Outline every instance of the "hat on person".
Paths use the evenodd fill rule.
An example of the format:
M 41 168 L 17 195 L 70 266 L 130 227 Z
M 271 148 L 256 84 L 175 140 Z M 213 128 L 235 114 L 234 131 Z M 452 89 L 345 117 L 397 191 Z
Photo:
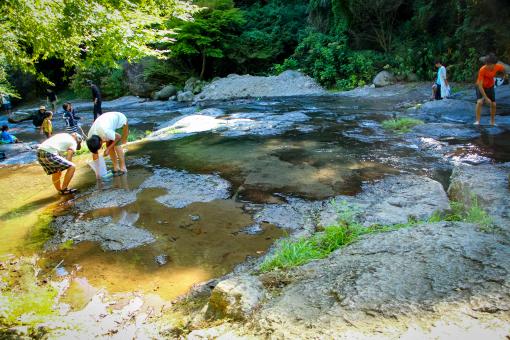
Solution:
M 47 108 L 43 105 L 42 104 L 39 108 L 39 110 L 44 110 Z

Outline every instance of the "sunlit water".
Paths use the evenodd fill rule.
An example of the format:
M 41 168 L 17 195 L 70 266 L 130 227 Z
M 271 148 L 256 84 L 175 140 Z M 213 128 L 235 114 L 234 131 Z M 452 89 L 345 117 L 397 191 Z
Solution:
M 160 193 L 160 189 L 146 189 L 139 194 L 136 202 L 121 208 L 112 208 L 93 211 L 83 215 L 82 219 L 111 216 L 116 220 L 135 217 L 135 226 L 149 230 L 157 238 L 155 243 L 127 251 L 103 252 L 98 245 L 90 242 L 74 245 L 69 249 L 43 253 L 41 264 L 49 271 L 62 260 L 68 271 L 79 268 L 76 274 L 94 287 L 104 287 L 111 292 L 138 291 L 157 294 L 165 299 L 172 299 L 184 293 L 194 284 L 225 274 L 248 257 L 262 255 L 284 232 L 271 225 L 263 225 L 261 234 L 249 235 L 239 231 L 254 223 L 252 216 L 242 208 L 244 203 L 282 203 L 287 195 L 311 199 L 323 199 L 340 194 L 354 195 L 359 192 L 364 182 L 377 180 L 387 175 L 408 172 L 429 176 L 447 185 L 453 162 L 470 160 L 492 162 L 510 161 L 510 136 L 508 132 L 498 135 L 485 134 L 473 140 L 426 140 L 433 146 L 448 148 L 445 152 L 427 153 L 406 136 L 389 134 L 376 130 L 380 121 L 395 116 L 394 101 L 368 100 L 324 97 L 242 101 L 230 103 L 210 103 L 211 107 L 221 107 L 229 114 L 244 112 L 269 112 L 273 113 L 302 112 L 312 118 L 281 134 L 265 136 L 250 135 L 227 137 L 214 132 L 206 132 L 175 140 L 148 142 L 130 146 L 129 160 L 146 159 L 149 166 L 184 170 L 194 173 L 215 173 L 232 183 L 231 199 L 202 203 L 195 203 L 181 209 L 168 208 L 154 200 Z M 43 242 L 49 237 L 38 228 L 46 217 L 67 212 L 72 203 L 55 195 L 48 179 L 37 165 L 0 168 L 0 184 L 3 192 L 0 198 L 0 220 L 2 224 L 3 241 L 0 247 L 0 254 L 13 253 L 19 254 L 42 253 Z M 114 180 L 107 186 L 137 188 L 150 173 L 150 168 L 134 166 L 125 178 Z M 152 129 L 180 114 L 176 110 L 159 115 L 144 115 L 139 119 L 131 119 L 132 125 L 140 130 Z M 84 190 L 94 187 L 96 182 L 90 170 L 84 165 L 78 172 L 74 185 Z M 37 132 L 29 129 L 28 124 L 20 136 L 26 139 L 38 139 Z M 154 259 L 159 255 L 167 256 L 168 263 L 160 265 Z M 78 161 L 83 166 L 87 156 Z

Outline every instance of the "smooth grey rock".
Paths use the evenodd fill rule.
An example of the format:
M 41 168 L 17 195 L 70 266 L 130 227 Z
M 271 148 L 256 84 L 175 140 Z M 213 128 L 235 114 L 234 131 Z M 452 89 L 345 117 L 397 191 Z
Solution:
M 508 233 L 510 232 L 510 163 L 502 164 L 487 164 L 474 166 L 464 165 L 459 165 L 454 168 L 451 178 L 451 182 L 448 191 L 449 195 L 455 200 L 461 202 L 468 207 L 472 206 L 475 199 L 479 206 L 489 213 L 495 224 L 504 230 Z
M 153 99 L 158 100 L 167 100 L 171 97 L 177 94 L 177 88 L 173 85 L 168 85 L 164 87 L 161 90 L 154 93 Z
M 193 93 L 190 91 L 186 91 L 184 92 L 179 92 L 177 95 L 177 101 L 182 102 L 189 102 L 193 100 Z
M 193 92 L 194 88 L 196 83 L 200 80 L 194 77 L 190 77 L 190 78 L 186 80 L 183 90 L 185 92 L 190 91 L 188 92 Z
M 412 220 L 426 220 L 436 212 L 450 209 L 448 198 L 441 184 L 429 178 L 415 175 L 401 175 L 397 176 L 389 176 L 377 182 L 364 184 L 362 192 L 356 196 L 339 196 L 330 201 L 309 201 L 298 199 L 289 199 L 287 204 L 265 204 L 262 209 L 253 215 L 257 223 L 267 222 L 286 229 L 312 231 L 319 225 L 325 226 L 335 224 L 340 214 L 347 210 L 357 212 L 354 217 L 361 223 L 367 226 L 375 224 L 385 225 L 404 224 Z
M 252 312 L 260 303 L 264 296 L 264 289 L 262 284 L 257 277 L 246 275 L 230 278 L 220 282 L 216 286 L 213 290 L 210 296 L 206 313 L 206 318 L 220 319 L 229 318 L 237 320 L 246 320 Z
M 392 84 L 395 82 L 395 78 L 393 74 L 389 71 L 383 70 L 377 74 L 373 80 L 373 84 L 377 87 L 384 87 Z
M 273 76 L 265 77 L 246 75 L 241 76 L 237 75 L 230 75 L 227 77 L 216 80 L 204 87 L 202 92 L 197 97 L 198 100 L 225 100 L 237 98 L 257 97 L 268 97 L 291 96 L 324 94 L 325 92 L 313 79 L 298 72 L 294 71 L 287 71 L 278 76 Z
M 480 130 L 475 128 L 472 126 L 466 126 L 465 124 L 451 123 L 430 123 L 418 125 L 413 128 L 413 132 L 424 136 L 439 139 L 472 139 L 480 137 Z
M 168 263 L 169 258 L 168 255 L 164 254 L 160 254 L 162 255 L 155 256 L 154 261 L 160 266 L 162 266 Z
M 395 337 L 395 328 L 387 323 L 389 319 L 400 320 L 406 324 L 421 319 L 425 314 L 443 316 L 447 313 L 443 307 L 447 304 L 452 308 L 459 306 L 462 311 L 477 310 L 505 313 L 510 309 L 510 246 L 493 235 L 479 232 L 473 224 L 442 222 L 385 233 L 367 235 L 357 242 L 335 252 L 326 259 L 315 261 L 294 270 L 289 275 L 293 279 L 273 299 L 263 304 L 257 313 L 251 317 L 257 329 L 269 331 L 275 339 L 285 334 L 290 338 L 327 338 L 336 337 L 340 329 L 351 329 L 374 322 L 391 338 Z
M 111 217 L 105 217 L 89 220 L 76 220 L 71 216 L 57 217 L 52 226 L 55 232 L 54 238 L 48 242 L 47 247 L 54 247 L 68 240 L 72 240 L 76 243 L 87 241 L 98 242 L 103 250 L 112 251 L 120 251 L 135 248 L 155 241 L 154 237 L 149 231 L 135 227 L 131 224 L 122 221 L 114 222 Z
M 209 202 L 218 199 L 227 199 L 230 195 L 230 183 L 216 175 L 202 175 L 192 174 L 182 171 L 178 171 L 167 169 L 156 169 L 153 176 L 147 179 L 140 187 L 140 189 L 151 188 L 162 188 L 167 189 L 168 193 L 155 199 L 159 202 L 171 208 L 182 208 L 194 202 Z
M 240 230 L 240 232 L 249 235 L 254 235 L 261 234 L 264 230 L 260 224 L 252 224 L 254 225 L 247 226 Z

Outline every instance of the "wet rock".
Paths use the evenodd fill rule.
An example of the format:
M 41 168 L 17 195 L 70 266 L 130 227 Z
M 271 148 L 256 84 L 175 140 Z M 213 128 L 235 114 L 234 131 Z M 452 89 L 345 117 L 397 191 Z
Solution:
M 0 154 L 4 154 L 4 158 L 0 158 L 0 165 L 21 164 L 26 164 L 31 163 L 36 161 L 36 156 L 37 144 L 33 143 L 26 143 L 4 144 L 0 144 Z
M 324 90 L 311 78 L 295 71 L 281 73 L 279 76 L 262 77 L 247 75 L 242 76 L 236 75 L 230 75 L 226 78 L 219 79 L 205 86 L 202 92 L 197 95 L 197 100 L 225 100 L 237 98 L 256 97 L 268 97 L 289 96 L 310 95 L 325 94 Z
M 55 237 L 46 245 L 49 247 L 55 247 L 64 242 L 70 240 L 76 243 L 87 241 L 98 242 L 103 250 L 110 251 L 120 251 L 135 248 L 155 241 L 154 237 L 149 231 L 138 228 L 130 224 L 119 222 L 114 222 L 111 217 L 105 217 L 89 220 L 75 220 L 70 216 L 57 217 L 52 226 L 55 232 Z
M 87 211 L 116 207 L 121 207 L 132 203 L 136 201 L 139 190 L 111 189 L 95 191 L 93 193 L 77 200 L 75 203 L 75 207 L 80 211 L 86 212 Z
M 194 202 L 209 202 L 218 199 L 227 199 L 230 195 L 230 183 L 216 175 L 202 175 L 192 174 L 182 171 L 178 171 L 167 169 L 157 169 L 154 174 L 143 183 L 140 187 L 141 189 L 148 188 L 163 188 L 168 190 L 167 194 L 156 198 L 158 202 L 172 208 L 182 208 Z
M 176 95 L 177 93 L 177 88 L 173 85 L 168 85 L 164 87 L 161 90 L 154 93 L 153 99 L 158 100 L 167 100 L 172 96 Z
M 169 258 L 168 255 L 164 254 L 163 254 L 156 256 L 154 259 L 156 263 L 160 266 L 162 266 L 168 263 Z
M 488 164 L 474 166 L 464 165 L 459 165 L 454 168 L 451 178 L 451 183 L 448 192 L 451 198 L 460 202 L 469 207 L 473 205 L 475 200 L 481 208 L 488 212 L 496 225 L 510 234 L 510 163 L 496 165 Z
M 204 329 L 194 330 L 187 335 L 186 339 L 189 340 L 239 340 L 243 339 L 247 340 L 252 337 L 246 337 L 238 335 L 226 325 L 219 325 L 221 326 L 212 327 Z
M 419 125 L 413 128 L 413 132 L 421 135 L 433 138 L 440 139 L 472 139 L 480 137 L 480 130 L 475 128 L 471 126 L 466 126 L 465 124 L 445 123 L 429 123 Z
M 380 72 L 374 77 L 373 84 L 377 87 L 384 87 L 392 84 L 395 82 L 395 78 L 393 74 L 390 72 L 385 70 Z
M 277 296 L 260 307 L 260 311 L 250 318 L 258 329 L 271 331 L 272 336 L 276 338 L 286 333 L 288 337 L 312 338 L 320 334 L 323 338 L 334 337 L 343 330 L 356 329 L 356 325 L 377 325 L 378 334 L 398 337 L 393 323 L 388 325 L 388 317 L 408 324 L 422 320 L 425 314 L 444 317 L 450 310 L 440 307 L 448 304 L 451 309 L 458 307 L 463 312 L 469 311 L 472 299 L 476 297 L 485 302 L 485 309 L 505 313 L 510 307 L 510 263 L 507 259 L 510 254 L 510 247 L 493 235 L 479 232 L 473 224 L 442 222 L 385 233 L 370 235 L 347 247 L 335 252 L 327 259 L 312 262 L 294 271 L 293 282 L 282 288 Z
M 260 303 L 264 296 L 264 289 L 262 284 L 257 277 L 246 275 L 235 277 L 219 282 L 213 290 L 207 308 L 206 317 L 216 319 L 231 318 L 237 320 L 245 320 Z
M 474 113 L 475 107 L 474 102 L 468 102 L 463 100 L 451 99 L 444 99 L 427 102 L 415 109 L 410 109 L 408 112 L 419 114 L 418 118 L 422 118 L 426 121 L 435 120 L 440 120 L 448 122 L 463 123 L 470 123 L 474 122 Z
M 195 222 L 195 221 L 199 221 L 200 220 L 200 216 L 196 215 L 189 215 L 191 220 Z
M 193 93 L 190 91 L 186 91 L 184 92 L 180 91 L 177 95 L 177 101 L 180 102 L 189 102 L 193 101 Z
M 411 220 L 426 220 L 437 211 L 443 211 L 449 209 L 449 203 L 448 198 L 441 184 L 429 178 L 415 175 L 402 175 L 398 176 L 389 176 L 378 182 L 364 184 L 362 192 L 356 196 L 339 196 L 330 201 L 308 201 L 300 199 L 289 199 L 287 204 L 269 204 L 264 206 L 262 210 L 254 214 L 255 221 L 259 223 L 264 222 L 270 223 L 282 228 L 297 230 L 305 230 L 305 232 L 313 232 L 317 226 L 325 226 L 335 224 L 341 212 L 347 209 L 355 212 L 359 222 L 367 226 L 375 224 L 386 225 L 407 223 Z
M 218 108 L 208 108 L 203 110 L 202 110 L 197 113 L 198 114 L 206 116 L 215 117 L 220 117 L 225 115 L 227 113 L 223 110 Z
M 249 235 L 256 235 L 261 234 L 264 230 L 260 224 L 254 224 L 249 226 L 248 226 L 240 230 L 240 232 Z

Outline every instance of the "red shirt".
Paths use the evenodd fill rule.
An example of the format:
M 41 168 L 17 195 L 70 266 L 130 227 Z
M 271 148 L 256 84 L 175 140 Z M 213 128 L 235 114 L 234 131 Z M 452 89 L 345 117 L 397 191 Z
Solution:
M 505 71 L 505 67 L 503 65 L 499 64 L 495 64 L 493 70 L 489 70 L 486 65 L 480 68 L 478 75 L 477 82 L 482 81 L 482 84 L 483 88 L 489 88 L 494 87 L 494 78 L 497 73 Z

